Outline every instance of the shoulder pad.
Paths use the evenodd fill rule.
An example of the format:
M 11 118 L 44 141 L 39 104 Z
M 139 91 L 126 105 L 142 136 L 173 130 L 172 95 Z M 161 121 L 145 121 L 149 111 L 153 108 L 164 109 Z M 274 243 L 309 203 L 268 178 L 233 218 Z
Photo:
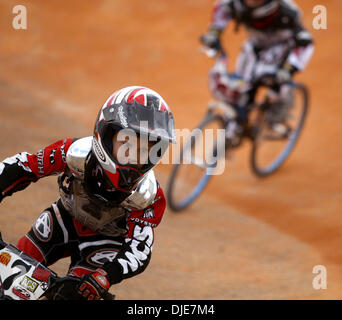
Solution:
M 280 3 L 283 14 L 293 19 L 300 19 L 302 15 L 302 11 L 301 10 L 297 5 L 296 3 L 295 3 L 291 0 L 282 0 Z
M 89 136 L 89 137 L 82 138 L 77 140 L 71 144 L 67 152 L 66 157 L 66 161 L 69 168 L 74 175 L 78 178 L 83 179 L 85 170 L 85 161 L 91 149 L 93 136 Z
M 122 202 L 121 205 L 130 207 L 131 208 L 141 210 L 147 207 L 152 204 L 154 200 L 157 193 L 158 186 L 153 170 L 150 170 L 138 184 L 136 188 L 131 195 Z

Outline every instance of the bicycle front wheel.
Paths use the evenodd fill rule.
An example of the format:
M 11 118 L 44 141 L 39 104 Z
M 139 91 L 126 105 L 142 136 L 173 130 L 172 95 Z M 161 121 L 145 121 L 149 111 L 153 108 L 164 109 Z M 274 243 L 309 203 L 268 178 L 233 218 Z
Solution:
M 169 179 L 167 191 L 167 202 L 171 210 L 176 211 L 182 211 L 192 203 L 202 192 L 217 168 L 220 161 L 224 156 L 225 140 L 217 136 L 219 129 L 223 130 L 224 124 L 223 118 L 217 114 L 208 114 L 199 126 L 193 131 L 191 135 L 184 143 L 177 162 L 173 167 Z
M 267 119 L 267 110 L 264 114 L 260 114 L 261 120 L 257 123 L 256 136 L 253 144 L 250 161 L 252 170 L 257 176 L 262 177 L 268 176 L 277 170 L 285 161 L 293 150 L 299 138 L 301 132 L 303 128 L 308 108 L 308 92 L 305 86 L 294 82 L 291 86 L 291 94 L 292 102 L 289 108 L 286 121 L 284 123 L 281 131 Z

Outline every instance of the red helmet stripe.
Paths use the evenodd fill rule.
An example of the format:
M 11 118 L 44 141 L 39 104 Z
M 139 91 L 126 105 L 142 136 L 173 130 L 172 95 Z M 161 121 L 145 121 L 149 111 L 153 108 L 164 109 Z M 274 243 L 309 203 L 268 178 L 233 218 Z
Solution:
M 128 102 L 126 103 L 133 103 L 135 94 L 139 91 L 143 89 L 144 88 L 138 88 L 134 89 L 134 90 L 130 92 L 129 96 L 128 96 L 126 101 Z
M 160 99 L 160 103 L 159 110 L 162 111 L 168 111 L 169 114 L 171 114 L 171 111 L 167 104 L 165 103 L 161 100 Z
M 160 100 L 160 104 L 159 109 L 161 111 L 166 111 L 166 107 L 164 103 Z
M 146 96 L 145 94 L 139 94 L 141 95 L 135 96 L 134 100 L 141 104 L 145 106 L 147 105 L 147 101 Z
M 107 106 L 107 107 L 111 105 L 114 98 L 114 94 L 109 100 L 106 106 Z

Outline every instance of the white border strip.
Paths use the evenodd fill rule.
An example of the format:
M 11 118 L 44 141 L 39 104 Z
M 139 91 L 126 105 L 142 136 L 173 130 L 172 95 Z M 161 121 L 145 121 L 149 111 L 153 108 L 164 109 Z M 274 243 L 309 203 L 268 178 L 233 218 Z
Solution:
M 64 224 L 59 210 L 57 205 L 54 203 L 53 202 L 52 207 L 56 215 L 56 217 L 61 228 L 63 232 L 64 236 L 64 243 L 67 243 L 69 241 L 68 232 Z
M 105 244 L 112 244 L 121 246 L 122 244 L 122 243 L 117 241 L 111 240 L 98 240 L 100 241 L 86 242 L 85 242 L 79 245 L 79 249 L 82 250 L 87 247 L 93 246 L 97 246 Z

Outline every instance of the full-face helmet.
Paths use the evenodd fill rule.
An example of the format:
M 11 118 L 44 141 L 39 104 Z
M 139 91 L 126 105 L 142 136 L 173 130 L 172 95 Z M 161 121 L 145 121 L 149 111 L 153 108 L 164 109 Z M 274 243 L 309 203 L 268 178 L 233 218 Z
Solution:
M 174 119 L 171 111 L 164 99 L 156 92 L 148 88 L 139 86 L 131 86 L 119 90 L 110 95 L 100 110 L 98 114 L 94 129 L 92 149 L 91 153 L 93 157 L 102 170 L 107 185 L 107 189 L 126 192 L 131 192 L 144 175 L 156 165 L 167 149 L 170 142 L 175 142 L 174 125 Z M 136 163 L 128 161 L 125 157 L 121 158 L 113 153 L 113 141 L 117 135 L 124 137 L 128 135 L 136 135 L 141 140 L 147 141 L 153 147 L 148 151 L 149 155 L 144 163 Z

